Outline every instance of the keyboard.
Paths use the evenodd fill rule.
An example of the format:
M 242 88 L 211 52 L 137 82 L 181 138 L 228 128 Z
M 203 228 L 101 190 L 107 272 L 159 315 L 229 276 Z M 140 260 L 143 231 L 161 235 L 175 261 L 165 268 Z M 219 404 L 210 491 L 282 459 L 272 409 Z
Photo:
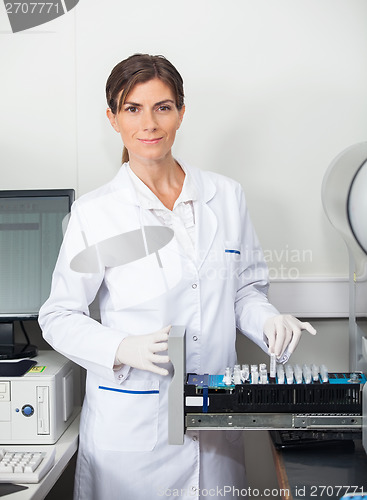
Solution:
M 34 446 L 12 446 L 0 447 L 0 483 L 38 483 L 54 465 L 56 448 L 53 446 Z

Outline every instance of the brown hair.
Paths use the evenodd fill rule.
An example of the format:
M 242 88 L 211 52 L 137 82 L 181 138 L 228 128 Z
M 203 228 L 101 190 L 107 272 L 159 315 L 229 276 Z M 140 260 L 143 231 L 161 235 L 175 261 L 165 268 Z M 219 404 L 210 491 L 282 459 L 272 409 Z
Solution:
M 113 69 L 106 83 L 106 96 L 108 105 L 113 114 L 117 114 L 121 109 L 125 101 L 128 94 L 136 84 L 147 82 L 155 78 L 159 79 L 170 87 L 175 97 L 177 109 L 181 110 L 184 104 L 184 98 L 183 81 L 181 76 L 177 70 L 165 57 L 160 55 L 134 54 L 116 65 Z M 128 150 L 124 147 L 122 158 L 123 163 L 129 160 Z

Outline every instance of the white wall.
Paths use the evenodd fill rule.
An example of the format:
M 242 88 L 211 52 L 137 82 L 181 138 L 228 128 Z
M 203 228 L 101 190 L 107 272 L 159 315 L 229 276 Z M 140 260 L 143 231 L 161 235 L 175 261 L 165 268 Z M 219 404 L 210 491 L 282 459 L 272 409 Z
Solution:
M 117 62 L 135 52 L 162 53 L 173 62 L 184 77 L 187 111 L 174 149 L 177 156 L 203 169 L 213 170 L 236 178 L 244 187 L 253 219 L 270 267 L 272 300 L 282 309 L 306 315 L 346 315 L 348 310 L 346 276 L 348 272 L 347 253 L 343 242 L 324 216 L 320 195 L 323 175 L 333 158 L 347 146 L 367 139 L 367 112 L 367 2 L 363 0 L 189 0 L 178 2 L 167 0 L 124 2 L 118 0 L 82 0 L 69 14 L 37 28 L 15 34 L 11 33 L 3 3 L 0 3 L 0 127 L 0 189 L 75 187 L 79 195 L 109 180 L 119 168 L 122 144 L 105 117 L 105 83 L 111 69 Z M 335 278 L 343 289 L 330 306 L 322 300 L 333 293 L 322 291 L 317 283 L 335 288 Z M 297 296 L 296 304 L 288 305 Z

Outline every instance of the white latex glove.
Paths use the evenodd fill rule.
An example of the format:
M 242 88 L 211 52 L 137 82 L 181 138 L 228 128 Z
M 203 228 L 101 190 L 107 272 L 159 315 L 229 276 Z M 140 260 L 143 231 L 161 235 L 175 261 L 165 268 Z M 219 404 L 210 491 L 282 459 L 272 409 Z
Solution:
M 144 335 L 134 335 L 126 337 L 121 341 L 116 353 L 115 362 L 133 367 L 138 369 L 150 371 L 164 376 L 169 374 L 168 370 L 158 366 L 154 363 L 163 364 L 169 362 L 169 357 L 160 355 L 155 353 L 167 351 L 168 347 L 168 336 L 171 326 L 166 327 L 153 333 Z
M 307 330 L 310 334 L 315 335 L 316 331 L 309 322 L 302 322 L 293 316 L 291 315 L 278 315 L 267 319 L 264 325 L 264 333 L 268 340 L 269 353 L 275 353 L 278 359 L 282 362 L 287 361 L 290 356 L 294 351 L 301 337 L 302 330 Z M 287 359 L 282 359 L 284 353 L 287 348 Z

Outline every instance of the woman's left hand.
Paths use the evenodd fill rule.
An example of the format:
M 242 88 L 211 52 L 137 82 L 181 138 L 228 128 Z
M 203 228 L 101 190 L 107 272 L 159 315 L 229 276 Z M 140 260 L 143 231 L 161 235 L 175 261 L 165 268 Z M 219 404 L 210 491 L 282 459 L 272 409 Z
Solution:
M 275 353 L 278 359 L 281 359 L 286 349 L 288 354 L 287 359 L 293 353 L 300 339 L 303 330 L 307 330 L 310 334 L 315 335 L 316 331 L 309 322 L 302 322 L 293 316 L 291 315 L 276 315 L 278 316 L 271 317 L 267 319 L 264 325 L 264 334 L 268 341 L 269 353 Z

